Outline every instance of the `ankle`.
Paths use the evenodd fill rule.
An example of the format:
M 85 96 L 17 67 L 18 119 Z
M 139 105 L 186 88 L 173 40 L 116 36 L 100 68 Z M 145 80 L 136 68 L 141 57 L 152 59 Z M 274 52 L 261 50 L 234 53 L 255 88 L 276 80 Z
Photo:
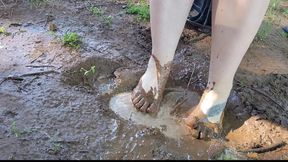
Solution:
M 217 91 L 217 88 L 212 89 L 214 90 L 205 90 L 205 91 L 202 96 L 199 106 L 202 112 L 206 115 L 208 120 L 212 123 L 217 123 L 221 122 L 221 117 L 223 113 L 229 96 L 231 89 L 227 89 L 219 91 Z

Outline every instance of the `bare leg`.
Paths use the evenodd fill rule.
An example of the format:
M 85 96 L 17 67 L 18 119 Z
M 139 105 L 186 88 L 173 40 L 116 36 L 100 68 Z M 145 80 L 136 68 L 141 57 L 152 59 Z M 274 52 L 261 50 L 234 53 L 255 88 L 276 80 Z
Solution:
M 159 107 L 163 92 L 170 70 L 171 61 L 173 60 L 176 48 L 185 25 L 187 17 L 192 6 L 193 0 L 183 0 L 179 1 L 171 0 L 151 0 L 150 3 L 151 21 L 152 43 L 152 55 L 149 61 L 147 69 L 145 73 L 140 80 L 137 86 L 132 93 L 132 101 L 135 107 L 142 112 L 149 113 L 154 113 L 158 112 Z
M 266 11 L 269 4 L 269 0 L 217 0 L 213 2 L 212 39 L 211 60 L 210 64 L 208 85 L 198 105 L 188 118 L 185 120 L 188 126 L 189 126 L 196 130 L 194 135 L 200 138 L 205 137 L 208 133 L 207 127 L 212 129 L 214 131 L 222 127 L 223 112 L 233 84 L 234 76 L 243 57 L 248 49 L 260 26 Z

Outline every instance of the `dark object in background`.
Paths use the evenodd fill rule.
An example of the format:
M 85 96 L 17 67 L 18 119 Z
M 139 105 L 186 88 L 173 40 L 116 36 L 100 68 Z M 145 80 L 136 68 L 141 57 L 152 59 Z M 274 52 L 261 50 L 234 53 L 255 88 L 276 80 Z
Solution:
M 212 1 L 210 0 L 195 0 L 188 17 L 186 24 L 186 28 L 193 29 L 206 33 L 211 33 L 211 25 L 212 5 Z
M 282 28 L 284 31 L 284 32 L 288 33 L 288 26 L 286 26 Z

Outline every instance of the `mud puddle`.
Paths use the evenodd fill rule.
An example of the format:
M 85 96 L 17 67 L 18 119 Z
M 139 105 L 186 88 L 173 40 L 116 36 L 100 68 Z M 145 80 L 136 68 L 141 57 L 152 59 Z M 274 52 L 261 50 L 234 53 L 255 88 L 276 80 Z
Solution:
M 10 76 L 22 76 L 20 80 L 14 79 L 5 80 L 0 85 L 0 159 L 162 159 L 256 159 L 287 159 L 287 146 L 259 154 L 254 153 L 240 154 L 239 151 L 254 148 L 268 147 L 283 140 L 288 141 L 286 109 L 287 105 L 287 89 L 283 88 L 287 82 L 286 65 L 287 57 L 286 44 L 278 44 L 274 47 L 264 43 L 252 46 L 245 57 L 237 75 L 235 84 L 228 103 L 225 121 L 226 141 L 199 141 L 187 136 L 181 139 L 169 137 L 164 130 L 170 128 L 167 123 L 156 125 L 141 123 L 151 120 L 136 117 L 129 121 L 126 116 L 119 115 L 109 108 L 110 99 L 124 92 L 129 92 L 134 88 L 146 67 L 151 47 L 149 24 L 136 22 L 133 16 L 124 14 L 123 6 L 127 5 L 125 1 L 68 1 L 50 1 L 38 7 L 32 6 L 26 1 L 5 1 L 6 7 L 0 6 L 0 25 L 5 27 L 11 36 L 0 35 L 0 81 Z M 205 88 L 207 78 L 209 61 L 209 52 L 211 37 L 189 30 L 185 30 L 179 44 L 172 70 L 170 81 L 167 88 L 186 88 L 190 79 L 192 84 L 187 88 L 191 92 L 196 92 L 199 97 Z M 73 50 L 63 46 L 60 40 L 62 34 L 69 31 L 78 33 L 84 41 L 79 50 Z M 86 8 L 91 4 L 104 7 L 106 16 L 113 16 L 111 28 L 101 23 L 101 19 L 91 14 Z M 55 17 L 51 22 L 57 25 L 58 31 L 52 35 L 45 24 L 48 15 Z M 176 93 L 170 94 L 165 102 L 172 106 L 180 94 Z M 193 101 L 180 109 L 175 115 L 187 112 L 195 102 Z M 26 74 L 50 71 L 55 70 L 57 73 L 24 76 Z M 91 69 L 93 66 L 95 70 L 92 76 L 85 76 L 83 72 Z M 260 59 L 254 55 L 258 53 L 263 54 L 261 64 L 253 64 Z M 19 25 L 9 26 L 16 21 Z M 277 67 L 274 63 L 282 60 Z M 273 61 L 266 61 L 271 57 Z M 265 45 L 265 50 L 261 49 Z
M 128 120 L 135 123 L 135 124 L 142 125 L 149 127 L 155 127 L 161 130 L 162 133 L 168 137 L 176 139 L 180 139 L 184 137 L 189 135 L 189 132 L 185 131 L 184 127 L 180 125 L 181 119 L 171 116 L 172 112 L 176 111 L 177 107 L 176 106 L 173 110 L 173 106 L 177 105 L 177 98 L 184 95 L 186 93 L 183 91 L 176 93 L 176 92 L 165 95 L 163 102 L 157 117 L 152 117 L 149 115 L 144 115 L 140 112 L 135 109 L 131 101 L 131 92 L 122 93 L 115 96 L 110 100 L 109 105 L 110 108 L 123 119 Z M 199 95 L 196 93 L 191 93 L 187 95 L 191 99 L 193 104 L 189 105 L 191 108 L 195 106 L 199 100 Z

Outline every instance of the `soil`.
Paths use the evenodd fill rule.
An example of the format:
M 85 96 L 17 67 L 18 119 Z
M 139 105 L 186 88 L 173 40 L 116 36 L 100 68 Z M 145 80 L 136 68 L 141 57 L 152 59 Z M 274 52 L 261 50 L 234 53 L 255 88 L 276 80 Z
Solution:
M 269 147 L 282 141 L 287 142 L 288 138 L 288 41 L 278 33 L 282 23 L 273 26 L 273 32 L 263 41 L 254 41 L 244 58 L 236 74 L 234 85 L 227 107 L 224 120 L 224 132 L 225 140 L 217 141 L 201 141 L 187 137 L 181 140 L 177 140 L 167 137 L 157 128 L 135 124 L 116 115 L 109 107 L 110 98 L 122 92 L 131 91 L 143 73 L 150 57 L 151 45 L 149 22 L 140 22 L 132 15 L 127 15 L 125 11 L 126 1 L 112 0 L 103 1 L 73 0 L 53 1 L 36 6 L 26 1 L 3 0 L 6 6 L 0 5 L 0 26 L 4 26 L 10 34 L 0 36 L 0 159 L 230 159 L 287 159 L 288 145 L 262 153 L 244 153 L 240 151 L 256 148 Z M 209 62 L 209 54 L 211 43 L 211 36 L 189 29 L 185 29 L 178 46 L 167 88 L 186 88 L 192 74 L 192 81 L 188 89 L 201 95 L 206 85 Z M 60 37 L 67 32 L 78 32 L 83 42 L 80 49 L 76 50 L 63 46 Z M 111 26 L 104 23 L 101 18 L 93 15 L 86 8 L 91 4 L 103 8 L 105 16 L 112 15 L 112 21 Z M 86 77 L 80 69 L 89 69 L 94 65 L 97 72 L 91 77 Z M 50 32 L 52 26 L 56 33 Z M 287 18 L 283 23 L 287 23 Z

